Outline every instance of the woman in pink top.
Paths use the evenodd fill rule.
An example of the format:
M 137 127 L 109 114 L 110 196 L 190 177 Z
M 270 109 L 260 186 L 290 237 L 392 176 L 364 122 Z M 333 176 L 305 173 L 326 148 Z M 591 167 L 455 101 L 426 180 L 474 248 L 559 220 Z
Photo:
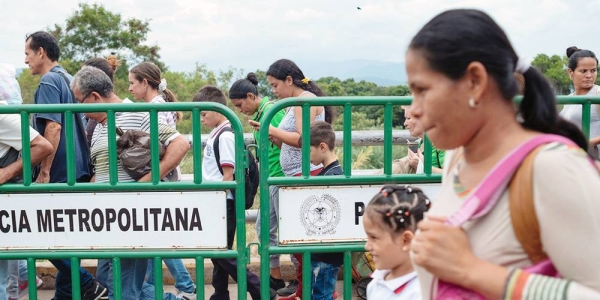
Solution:
M 574 125 L 558 117 L 553 91 L 542 74 L 518 57 L 502 29 L 485 13 L 475 10 L 451 10 L 440 14 L 427 23 L 412 40 L 406 55 L 406 66 L 409 84 L 414 96 L 411 113 L 420 122 L 436 148 L 455 151 L 448 153 L 442 181 L 442 188 L 426 219 L 419 224 L 419 231 L 411 244 L 412 258 L 416 265 L 424 299 L 600 299 L 600 215 L 600 177 L 585 151 L 588 141 Z M 541 247 L 562 278 L 536 273 L 530 268 L 534 264 L 516 235 L 506 181 L 485 197 L 474 198 L 491 179 L 487 175 L 514 163 L 506 159 L 527 143 L 548 137 L 558 141 L 541 145 L 533 158 L 530 186 L 535 215 L 539 222 Z M 522 101 L 516 109 L 512 101 L 518 90 L 514 72 L 524 75 L 525 86 Z M 527 200 L 525 195 L 518 200 Z

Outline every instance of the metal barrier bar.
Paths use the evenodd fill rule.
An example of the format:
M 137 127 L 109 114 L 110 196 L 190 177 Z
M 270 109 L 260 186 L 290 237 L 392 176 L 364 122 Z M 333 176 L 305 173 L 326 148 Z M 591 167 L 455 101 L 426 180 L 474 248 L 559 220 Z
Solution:
M 117 280 L 119 279 L 122 273 L 121 270 L 121 256 L 118 256 L 114 255 L 116 257 L 112 258 L 113 276 L 113 287 L 114 299 L 122 299 L 121 293 L 122 291 L 122 284 L 121 280 Z
M 65 140 L 66 152 L 66 156 L 67 178 L 67 184 L 72 187 L 76 181 L 76 170 L 75 166 L 76 164 L 75 149 L 74 138 L 73 113 L 70 111 L 65 111 L 65 124 L 63 124 L 65 127 L 65 134 L 66 142 Z
M 0 259 L 17 260 L 26 259 L 70 259 L 74 257 L 78 259 L 113 259 L 115 256 L 123 259 L 132 259 L 136 258 L 151 259 L 158 257 L 162 259 L 175 258 L 194 258 L 198 256 L 209 258 L 236 258 L 239 250 L 223 250 L 201 249 L 194 250 L 184 249 L 178 249 L 175 251 L 172 249 L 154 249 L 114 250 L 110 249 L 102 250 L 93 249 L 85 250 L 66 250 L 58 249 L 53 251 L 43 250 L 28 250 L 25 252 L 22 250 L 2 250 L 0 253 Z
M 352 117 L 351 113 L 352 111 L 352 107 L 350 103 L 346 103 L 344 106 L 344 124 L 350 124 L 346 127 L 344 127 L 343 134 L 343 153 L 345 162 L 352 162 L 352 146 L 351 148 L 352 130 L 345 130 L 348 128 L 352 128 Z M 352 163 L 344 163 L 343 166 L 344 175 L 347 177 L 351 176 L 352 167 Z
M 196 108 L 192 112 L 192 121 L 193 139 L 193 143 L 192 147 L 193 155 L 194 177 L 193 180 L 196 185 L 202 183 L 202 148 L 200 143 L 201 137 L 201 131 L 200 110 Z
M 197 256 L 199 257 L 196 257 L 196 281 L 197 286 L 196 291 L 197 299 L 205 299 L 205 293 L 204 288 L 197 288 L 200 286 L 204 286 L 204 258 L 201 256 Z M 197 267 L 199 266 L 203 266 L 201 268 Z
M 323 97 L 286 99 L 275 104 L 272 109 L 266 112 L 267 123 L 278 109 L 291 106 L 302 106 L 302 132 L 303 143 L 302 152 L 304 157 L 308 157 L 310 152 L 309 133 L 310 107 L 314 105 L 343 106 L 346 114 L 343 134 L 344 140 L 344 156 L 346 163 L 344 167 L 344 176 L 318 177 L 309 177 L 309 163 L 303 161 L 301 178 L 268 178 L 268 165 L 261 164 L 261 206 L 268 206 L 268 185 L 294 186 L 379 184 L 393 182 L 407 182 L 416 183 L 439 182 L 440 175 L 431 175 L 431 156 L 425 158 L 425 175 L 392 175 L 390 166 L 391 154 L 391 128 L 392 106 L 410 104 L 410 97 Z M 23 168 L 24 184 L 7 184 L 0 186 L 0 193 L 120 191 L 207 190 L 219 190 L 235 188 L 238 195 L 244 195 L 243 168 L 236 168 L 236 182 L 202 183 L 200 162 L 201 145 L 199 113 L 203 110 L 213 110 L 223 114 L 230 120 L 236 133 L 241 133 L 241 125 L 233 112 L 221 105 L 208 105 L 200 103 L 179 103 L 157 104 L 131 104 L 105 105 L 106 104 L 28 105 L 0 107 L 0 113 L 14 113 L 22 115 L 21 126 L 23 133 L 23 165 L 30 165 L 31 156 L 28 119 L 30 113 L 65 113 L 67 119 L 72 121 L 73 113 L 107 111 L 109 139 L 116 140 L 115 125 L 115 111 L 151 111 L 151 137 L 153 134 L 153 159 L 157 155 L 158 135 L 157 111 L 192 111 L 194 149 L 194 170 L 198 171 L 193 182 L 157 182 L 158 175 L 152 174 L 153 184 L 118 183 L 116 149 L 114 143 L 109 143 L 110 183 L 74 183 L 75 169 L 67 164 L 68 182 L 59 184 L 32 184 L 30 168 Z M 237 203 L 236 208 L 236 223 L 238 230 L 237 250 L 179 250 L 175 251 L 158 249 L 114 250 L 77 250 L 36 251 L 10 250 L 0 252 L 0 259 L 27 259 L 30 282 L 35 282 L 35 259 L 70 259 L 72 263 L 72 274 L 74 282 L 80 282 L 78 270 L 80 258 L 103 258 L 112 260 L 114 278 L 121 276 L 121 259 L 132 258 L 154 258 L 153 263 L 162 270 L 162 258 L 196 258 L 196 263 L 204 266 L 204 258 L 237 258 L 240 279 L 245 277 L 245 266 L 249 260 L 246 249 L 243 203 Z M 384 158 L 386 169 L 384 175 L 364 176 L 351 174 L 351 168 L 346 166 L 351 164 L 351 107 L 363 105 L 384 105 Z M 349 300 L 351 291 L 350 282 L 350 251 L 364 251 L 363 243 L 338 243 L 322 245 L 268 246 L 268 230 L 269 210 L 262 210 L 260 255 L 264 258 L 270 254 L 303 253 L 305 266 L 310 264 L 310 254 L 321 252 L 344 252 L 344 298 Z M 557 103 L 582 105 L 582 130 L 589 138 L 591 104 L 600 104 L 600 97 L 574 96 L 560 96 Z M 72 122 L 67 122 L 67 148 L 72 158 L 74 146 Z M 247 289 L 245 280 L 240 280 L 237 299 L 245 299 Z M 268 259 L 264 259 L 261 265 L 261 278 L 269 278 Z M 116 299 L 121 297 L 122 288 L 119 280 L 114 280 L 114 295 Z M 204 284 L 204 268 L 195 268 L 199 286 Z M 236 164 L 245 164 L 245 151 L 236 151 Z M 268 126 L 262 126 L 260 134 L 260 142 L 268 138 Z M 268 293 L 268 280 L 262 280 L 261 289 L 266 300 Z M 36 288 L 34 284 L 29 286 L 30 299 L 37 299 Z M 236 149 L 244 143 L 243 135 L 235 134 Z M 80 286 L 74 285 L 75 300 L 79 298 Z M 268 153 L 264 151 L 260 153 L 261 160 L 268 159 Z M 425 144 L 426 154 L 431 146 L 426 138 Z M 204 292 L 201 288 L 196 291 L 204 299 Z M 153 161 L 152 166 L 155 171 L 159 163 Z
M 393 107 L 391 103 L 386 103 L 384 107 L 384 174 L 388 176 L 392 174 L 392 167 L 391 163 L 392 159 L 392 146 L 391 141 L 392 119 L 393 119 L 392 112 Z M 351 128 L 347 129 L 351 131 Z
M 117 156 L 116 143 L 108 143 L 109 149 L 109 182 L 111 186 L 116 186 L 118 183 L 118 164 L 117 160 L 118 160 Z M 116 121 L 115 112 L 112 110 L 108 110 L 107 114 L 108 134 L 108 140 L 112 141 L 116 139 Z
M 36 281 L 36 272 L 35 259 L 31 258 L 27 258 L 26 261 L 27 261 L 28 281 L 29 282 L 35 283 Z M 32 300 L 37 300 L 37 284 L 30 284 L 29 286 L 28 284 L 29 299 Z
M 346 284 L 347 280 L 348 281 L 352 282 L 351 277 L 352 279 L 352 272 L 351 268 L 349 268 L 345 267 L 344 269 L 343 267 L 343 274 L 344 286 L 343 284 L 344 298 L 346 300 L 351 300 L 352 298 L 351 284 Z M 351 264 L 351 252 L 349 251 L 344 251 L 344 255 L 343 264 L 345 266 L 350 266 Z
M 590 132 L 591 108 L 591 102 L 587 102 L 582 104 L 582 122 L 581 127 L 584 134 L 589 140 L 590 136 Z
M 302 106 L 302 126 L 301 130 L 302 134 L 301 137 L 303 142 L 301 147 L 302 157 L 305 158 L 309 157 L 309 159 L 302 159 L 302 178 L 308 178 L 310 174 L 310 123 L 311 106 L 307 103 Z M 270 124 L 271 120 L 269 118 L 266 124 Z M 263 161 L 268 161 L 267 159 Z
M 235 161 L 237 166 L 244 166 L 246 154 L 243 150 L 244 143 L 241 123 L 234 113 L 225 106 L 214 103 L 187 103 L 149 104 L 145 103 L 129 104 L 98 104 L 30 105 L 0 107 L 0 113 L 16 113 L 21 115 L 21 126 L 23 133 L 23 157 L 25 165 L 30 164 L 31 158 L 29 131 L 28 117 L 30 113 L 65 113 L 67 121 L 65 125 L 67 150 L 68 183 L 31 184 L 31 169 L 24 167 L 25 184 L 5 184 L 0 186 L 0 193 L 43 193 L 66 192 L 159 191 L 174 191 L 219 190 L 236 189 L 236 194 L 243 199 L 245 184 L 244 167 L 235 168 L 236 181 L 224 182 L 210 182 L 202 183 L 201 162 L 202 153 L 200 131 L 200 112 L 205 110 L 218 112 L 228 118 L 235 133 L 236 156 Z M 109 143 L 109 183 L 76 183 L 74 124 L 73 114 L 85 112 L 107 112 L 108 140 L 116 140 L 116 119 L 115 112 L 150 112 L 150 125 L 152 165 L 152 183 L 119 183 L 118 179 L 116 143 Z M 37 299 L 35 263 L 35 259 L 69 259 L 72 264 L 71 273 L 73 281 L 74 299 L 80 299 L 81 290 L 79 274 L 80 259 L 111 259 L 113 267 L 113 292 L 115 300 L 122 297 L 121 266 L 122 259 L 152 259 L 156 269 L 155 278 L 156 286 L 155 295 L 162 297 L 162 258 L 194 258 L 201 264 L 197 271 L 199 284 L 197 294 L 204 298 L 204 258 L 235 258 L 238 262 L 238 271 L 240 278 L 246 278 L 246 265 L 249 259 L 245 252 L 246 247 L 244 215 L 244 201 L 237 201 L 236 207 L 237 239 L 236 250 L 191 249 L 174 251 L 170 249 L 107 249 L 81 250 L 59 249 L 51 251 L 43 250 L 8 250 L 0 252 L 0 259 L 26 259 L 28 263 L 30 290 L 30 299 Z M 198 171 L 193 182 L 160 182 L 160 176 L 158 156 L 158 111 L 192 111 L 194 126 L 193 132 L 198 145 L 195 149 L 194 169 Z M 246 282 L 242 280 L 239 284 L 238 299 L 246 299 Z
M 302 137 L 303 141 L 308 141 L 309 116 L 310 106 L 320 106 L 324 105 L 337 106 L 343 106 L 345 114 L 344 119 L 344 176 L 314 177 L 308 177 L 308 163 L 306 158 L 310 156 L 305 143 L 303 143 L 302 178 L 269 178 L 267 165 L 260 165 L 261 178 L 260 183 L 260 199 L 261 207 L 269 207 L 268 185 L 289 186 L 299 186 L 379 184 L 393 182 L 407 182 L 414 183 L 437 182 L 441 179 L 441 175 L 432 175 L 432 146 L 429 140 L 425 137 L 424 175 L 391 175 L 391 153 L 392 105 L 410 105 L 411 97 L 319 97 L 317 98 L 289 98 L 275 104 L 266 114 L 263 122 L 268 124 L 277 111 L 287 107 L 296 106 L 301 106 L 303 110 L 302 121 Z M 346 140 L 351 129 L 351 107 L 363 105 L 384 105 L 384 175 L 363 176 L 351 175 L 351 170 L 347 165 L 351 164 L 351 151 Z M 267 257 L 271 254 L 282 253 L 302 253 L 304 258 L 303 282 L 310 282 L 307 274 L 308 262 L 311 252 L 317 252 L 327 249 L 345 252 L 344 259 L 344 268 L 349 270 L 350 262 L 348 251 L 364 251 L 361 244 L 348 243 L 339 245 L 293 246 L 280 247 L 276 246 L 269 246 L 268 237 L 269 217 L 268 210 L 261 210 L 261 238 L 260 253 L 262 257 Z M 582 130 L 589 136 L 589 119 L 591 103 L 600 103 L 600 97 L 559 97 L 559 103 L 583 104 Z M 260 131 L 260 145 L 268 140 L 268 129 L 263 126 Z M 269 274 L 268 264 L 262 263 L 261 268 L 261 277 L 268 278 Z M 259 155 L 262 162 L 268 159 L 268 151 L 262 151 Z M 349 297 L 347 293 L 351 291 L 349 285 L 345 280 L 344 284 L 345 298 Z M 265 294 L 268 290 L 267 283 L 261 283 L 261 291 Z M 307 284 L 302 288 L 305 300 L 309 292 Z
M 159 147 L 158 124 L 158 112 L 153 109 L 150 112 L 150 134 L 151 166 L 153 171 L 151 173 L 151 181 L 153 185 L 157 185 L 160 181 L 160 169 L 159 164 L 160 160 L 159 155 Z
M 269 124 L 276 112 L 287 107 L 298 106 L 303 108 L 302 123 L 302 177 L 271 178 L 268 174 L 268 165 L 260 164 L 260 207 L 269 207 L 268 185 L 288 186 L 333 185 L 361 184 L 406 181 L 410 179 L 415 179 L 419 182 L 439 182 L 441 176 L 428 174 L 422 175 L 391 175 L 392 145 L 391 141 L 392 125 L 392 111 L 393 105 L 410 105 L 410 97 L 320 97 L 316 98 L 292 98 L 283 100 L 276 103 L 266 112 L 263 123 Z M 345 112 L 351 111 L 351 106 L 370 105 L 384 105 L 384 175 L 366 176 L 352 175 L 346 168 L 345 176 L 309 177 L 309 146 L 310 106 L 344 106 Z M 311 272 L 310 253 L 315 252 L 333 252 L 364 251 L 363 243 L 344 243 L 333 245 L 321 245 L 309 246 L 299 245 L 281 247 L 269 245 L 269 210 L 261 209 L 261 234 L 260 253 L 261 257 L 267 257 L 271 254 L 282 253 L 302 253 L 303 259 L 303 299 L 310 299 L 310 276 Z M 259 141 L 261 145 L 268 141 L 268 126 L 261 126 Z M 269 263 L 261 263 L 261 278 L 269 278 Z M 268 282 L 262 281 L 261 286 L 261 294 L 267 294 L 269 290 Z M 260 151 L 260 161 L 268 161 L 268 151 Z M 344 122 L 344 134 L 351 131 L 352 122 Z M 344 280 L 344 291 L 350 291 L 351 280 Z M 344 257 L 344 269 L 350 269 L 350 260 Z M 345 164 L 351 164 L 352 156 L 344 156 Z M 345 141 L 344 145 L 348 148 L 349 141 Z M 344 154 L 352 151 L 344 149 Z M 344 297 L 348 299 L 349 293 Z M 346 121 L 349 116 L 344 116 Z
M 162 299 L 163 297 L 163 286 L 162 261 L 161 257 L 155 257 L 152 262 L 153 264 L 153 277 L 155 289 L 155 299 Z
M 31 134 L 29 128 L 30 128 L 29 123 L 29 114 L 24 111 L 20 113 L 21 119 L 22 146 L 22 151 L 23 173 L 23 186 L 30 186 L 32 182 L 32 176 L 31 161 L 30 140 Z
M 425 153 L 424 158 L 424 173 L 429 174 L 433 173 L 432 172 L 432 154 L 433 148 L 431 143 L 429 139 L 425 136 L 424 141 L 424 148 L 423 153 Z
M 75 300 L 80 300 L 81 298 L 81 280 L 79 271 L 80 267 L 80 263 L 78 258 L 74 257 L 70 257 L 71 269 L 71 274 L 72 292 L 72 296 L 73 296 Z
M 183 190 L 217 190 L 232 189 L 236 188 L 235 182 L 219 182 L 201 183 L 207 188 L 199 189 L 197 184 L 189 181 L 187 182 L 160 182 L 160 184 L 154 185 L 151 183 L 139 183 L 135 182 L 117 183 L 113 185 L 109 183 L 80 183 L 70 186 L 66 183 L 44 184 L 34 184 L 28 187 L 25 191 L 22 184 L 5 184 L 0 187 L 0 193 L 35 193 L 70 192 L 91 192 L 114 191 L 152 191 Z

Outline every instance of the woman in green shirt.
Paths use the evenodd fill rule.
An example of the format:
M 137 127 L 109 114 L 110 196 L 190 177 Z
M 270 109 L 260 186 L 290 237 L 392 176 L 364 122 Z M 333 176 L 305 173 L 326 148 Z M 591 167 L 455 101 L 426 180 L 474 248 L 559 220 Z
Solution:
M 229 91 L 229 98 L 238 111 L 246 115 L 251 116 L 253 120 L 263 124 L 265 113 L 274 103 L 266 97 L 260 98 L 258 91 L 258 81 L 256 75 L 251 72 L 243 79 L 237 80 L 231 87 Z M 277 245 L 278 235 L 278 203 L 279 199 L 277 186 L 269 186 L 270 202 L 270 245 Z M 262 151 L 266 149 L 268 151 L 269 177 L 283 177 L 284 175 L 280 162 L 280 153 L 281 149 L 272 143 L 259 144 L 258 151 Z M 270 287 L 277 290 L 285 286 L 281 273 L 279 255 L 271 255 L 270 258 Z M 276 129 L 286 113 L 282 110 L 275 114 L 270 123 Z M 257 233 L 260 239 L 260 214 L 257 216 L 256 225 Z M 259 141 L 259 131 L 253 131 L 254 137 L 257 142 Z

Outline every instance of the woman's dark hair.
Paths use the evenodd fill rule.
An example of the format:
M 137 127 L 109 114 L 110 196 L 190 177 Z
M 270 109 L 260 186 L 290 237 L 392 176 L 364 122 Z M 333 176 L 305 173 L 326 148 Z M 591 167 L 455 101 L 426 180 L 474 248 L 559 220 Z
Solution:
M 229 91 L 229 99 L 246 99 L 248 92 L 258 96 L 258 80 L 255 73 L 251 72 L 247 74 L 246 78 L 237 80 L 238 81 L 234 82 Z
M 423 27 L 412 40 L 409 49 L 419 51 L 427 61 L 431 69 L 444 74 L 451 79 L 456 80 L 464 76 L 468 65 L 473 62 L 480 62 L 496 83 L 506 101 L 512 101 L 518 90 L 514 74 L 518 57 L 504 32 L 488 15 L 481 11 L 469 9 L 459 9 L 444 12 L 436 16 Z M 573 124 L 559 117 L 556 108 L 556 98 L 550 85 L 541 73 L 534 68 L 530 67 L 523 74 L 525 84 L 523 99 L 519 107 L 519 112 L 523 119 L 522 126 L 528 129 L 545 133 L 559 134 L 569 138 L 582 148 L 587 150 L 588 141 L 580 130 Z
M 285 81 L 288 75 L 291 77 L 294 85 L 306 91 L 308 91 L 318 96 L 327 96 L 311 79 L 306 82 L 305 76 L 299 67 L 292 61 L 288 59 L 279 59 L 271 65 L 265 75 L 271 76 L 279 80 Z M 334 108 L 330 106 L 324 106 L 325 112 L 325 121 L 331 124 L 335 116 Z
M 574 46 L 573 46 L 566 49 L 566 54 L 568 58 L 568 68 L 572 70 L 573 72 L 577 67 L 578 63 L 580 59 L 588 57 L 595 59 L 598 65 L 598 60 L 594 53 L 595 52 L 593 52 L 589 50 L 580 49 Z
M 365 213 L 372 220 L 380 223 L 394 233 L 401 233 L 407 230 L 416 231 L 417 223 L 423 219 L 425 212 L 429 210 L 431 203 L 427 196 L 418 188 L 409 186 L 393 185 L 385 185 L 381 190 L 371 201 L 366 208 Z
M 162 78 L 160 69 L 154 64 L 150 62 L 142 62 L 130 70 L 130 73 L 134 74 L 135 78 L 140 82 L 146 79 L 148 83 L 152 88 L 157 89 L 161 93 L 163 97 L 166 102 L 177 102 L 177 99 L 174 93 L 167 88 L 162 91 L 159 90 L 159 87 Z M 182 112 L 176 112 L 176 121 L 181 120 L 182 118 Z
M 114 74 L 116 70 L 120 64 L 116 56 L 112 54 L 106 58 L 92 58 L 83 63 L 84 66 L 92 66 L 97 68 L 101 70 L 108 75 L 111 80 L 114 84 Z

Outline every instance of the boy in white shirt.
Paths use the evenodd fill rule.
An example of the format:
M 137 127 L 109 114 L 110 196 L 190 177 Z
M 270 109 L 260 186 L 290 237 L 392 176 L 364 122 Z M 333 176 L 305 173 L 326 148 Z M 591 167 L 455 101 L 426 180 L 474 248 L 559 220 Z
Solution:
M 227 118 L 218 112 L 210 111 L 201 111 L 201 122 L 203 126 L 214 128 L 210 134 L 205 147 L 202 163 L 202 181 L 233 181 L 235 166 L 235 146 L 234 135 L 230 123 Z M 212 284 L 215 291 L 209 300 L 229 300 L 228 277 L 231 276 L 237 283 L 237 259 L 211 259 L 214 266 Z M 214 102 L 226 105 L 226 97 L 221 90 L 213 86 L 204 86 L 193 97 L 193 102 Z M 233 194 L 228 190 L 227 195 L 227 235 L 228 249 L 232 249 L 236 226 L 235 209 L 235 200 Z M 258 276 L 247 269 L 247 288 L 253 300 L 260 300 L 260 286 Z M 269 299 L 274 299 L 276 295 L 273 290 Z

